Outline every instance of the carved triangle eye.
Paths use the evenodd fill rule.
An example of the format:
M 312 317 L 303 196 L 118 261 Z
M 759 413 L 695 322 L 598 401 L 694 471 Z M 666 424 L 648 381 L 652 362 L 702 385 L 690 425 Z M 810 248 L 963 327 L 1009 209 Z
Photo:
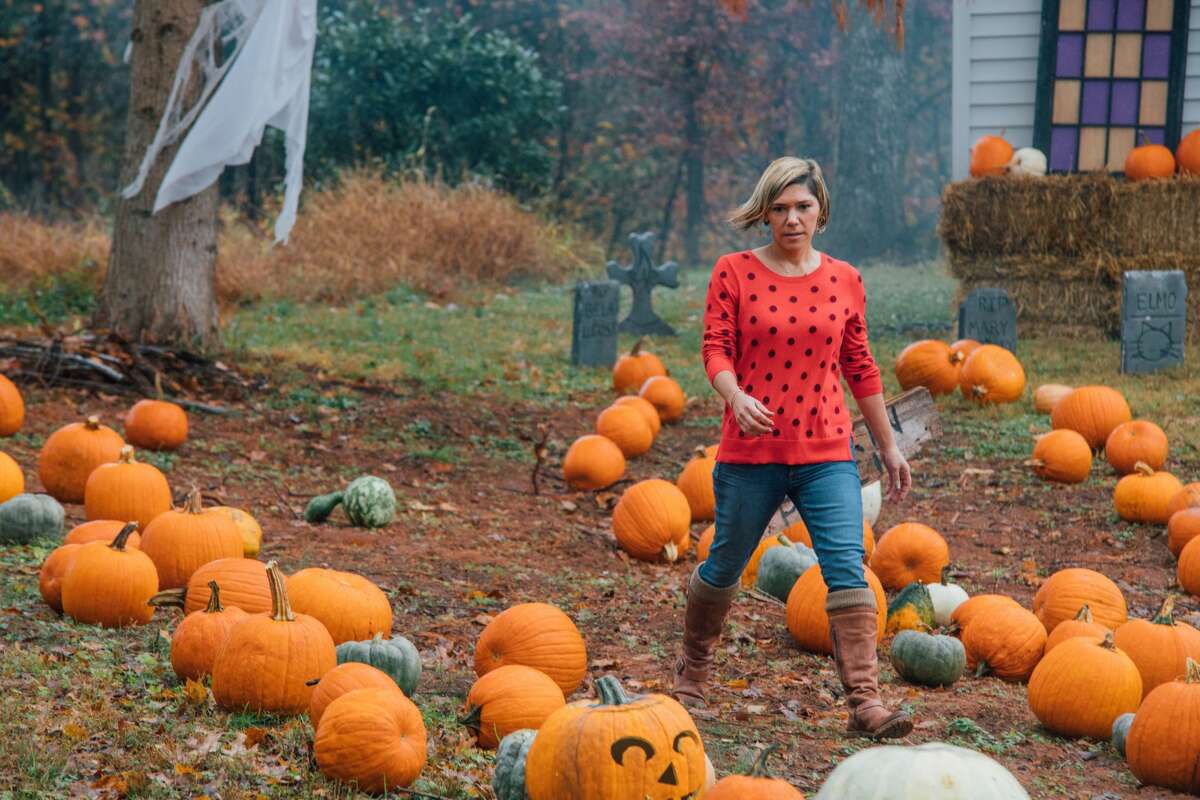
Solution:
M 660 778 L 660 784 L 669 785 L 673 786 L 678 785 L 677 775 L 673 764 L 670 764 Z

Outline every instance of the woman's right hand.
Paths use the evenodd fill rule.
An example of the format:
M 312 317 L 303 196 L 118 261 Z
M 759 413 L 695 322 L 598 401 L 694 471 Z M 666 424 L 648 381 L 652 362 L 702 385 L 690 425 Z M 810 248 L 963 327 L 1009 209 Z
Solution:
M 755 436 L 769 434 L 773 428 L 773 413 L 760 402 L 743 391 L 739 390 L 734 396 L 730 404 L 734 418 L 742 432 L 749 436 Z

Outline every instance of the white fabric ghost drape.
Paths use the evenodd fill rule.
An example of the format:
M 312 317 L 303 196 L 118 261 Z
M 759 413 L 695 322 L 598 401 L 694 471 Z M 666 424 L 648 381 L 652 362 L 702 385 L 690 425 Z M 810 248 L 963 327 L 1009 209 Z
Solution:
M 155 197 L 154 212 L 211 186 L 225 166 L 248 163 L 268 124 L 284 131 L 286 150 L 285 198 L 275 226 L 275 240 L 286 242 L 295 219 L 302 182 L 312 65 L 317 23 L 317 0 L 223 0 L 206 8 L 181 60 L 168 105 L 155 138 L 147 150 L 136 178 L 122 193 L 127 199 L 140 193 L 150 168 L 161 150 L 188 131 Z M 195 69 L 203 71 L 203 83 L 197 100 L 187 107 L 183 98 Z M 216 64 L 217 45 L 226 56 Z

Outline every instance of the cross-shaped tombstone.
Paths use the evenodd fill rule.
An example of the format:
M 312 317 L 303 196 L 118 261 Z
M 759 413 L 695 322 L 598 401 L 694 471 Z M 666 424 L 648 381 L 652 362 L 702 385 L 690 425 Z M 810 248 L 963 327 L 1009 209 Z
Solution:
M 607 263 L 607 272 L 610 278 L 631 287 L 633 294 L 632 308 L 628 316 L 618 326 L 618 331 L 642 335 L 649 334 L 676 335 L 676 331 L 653 312 L 651 301 L 651 290 L 658 285 L 674 288 L 678 287 L 678 265 L 672 261 L 656 267 L 652 264 L 651 245 L 655 235 L 651 232 L 633 233 L 629 237 L 634 256 L 631 266 L 623 267 L 613 260 Z

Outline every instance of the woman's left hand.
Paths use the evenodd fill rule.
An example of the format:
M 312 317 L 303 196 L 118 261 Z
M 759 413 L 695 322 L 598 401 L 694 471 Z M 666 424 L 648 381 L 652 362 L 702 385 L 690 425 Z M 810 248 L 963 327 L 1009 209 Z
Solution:
M 910 491 L 912 482 L 910 466 L 898 447 L 894 446 L 881 452 L 881 459 L 888 473 L 888 482 L 887 501 L 899 501 L 904 499 Z

